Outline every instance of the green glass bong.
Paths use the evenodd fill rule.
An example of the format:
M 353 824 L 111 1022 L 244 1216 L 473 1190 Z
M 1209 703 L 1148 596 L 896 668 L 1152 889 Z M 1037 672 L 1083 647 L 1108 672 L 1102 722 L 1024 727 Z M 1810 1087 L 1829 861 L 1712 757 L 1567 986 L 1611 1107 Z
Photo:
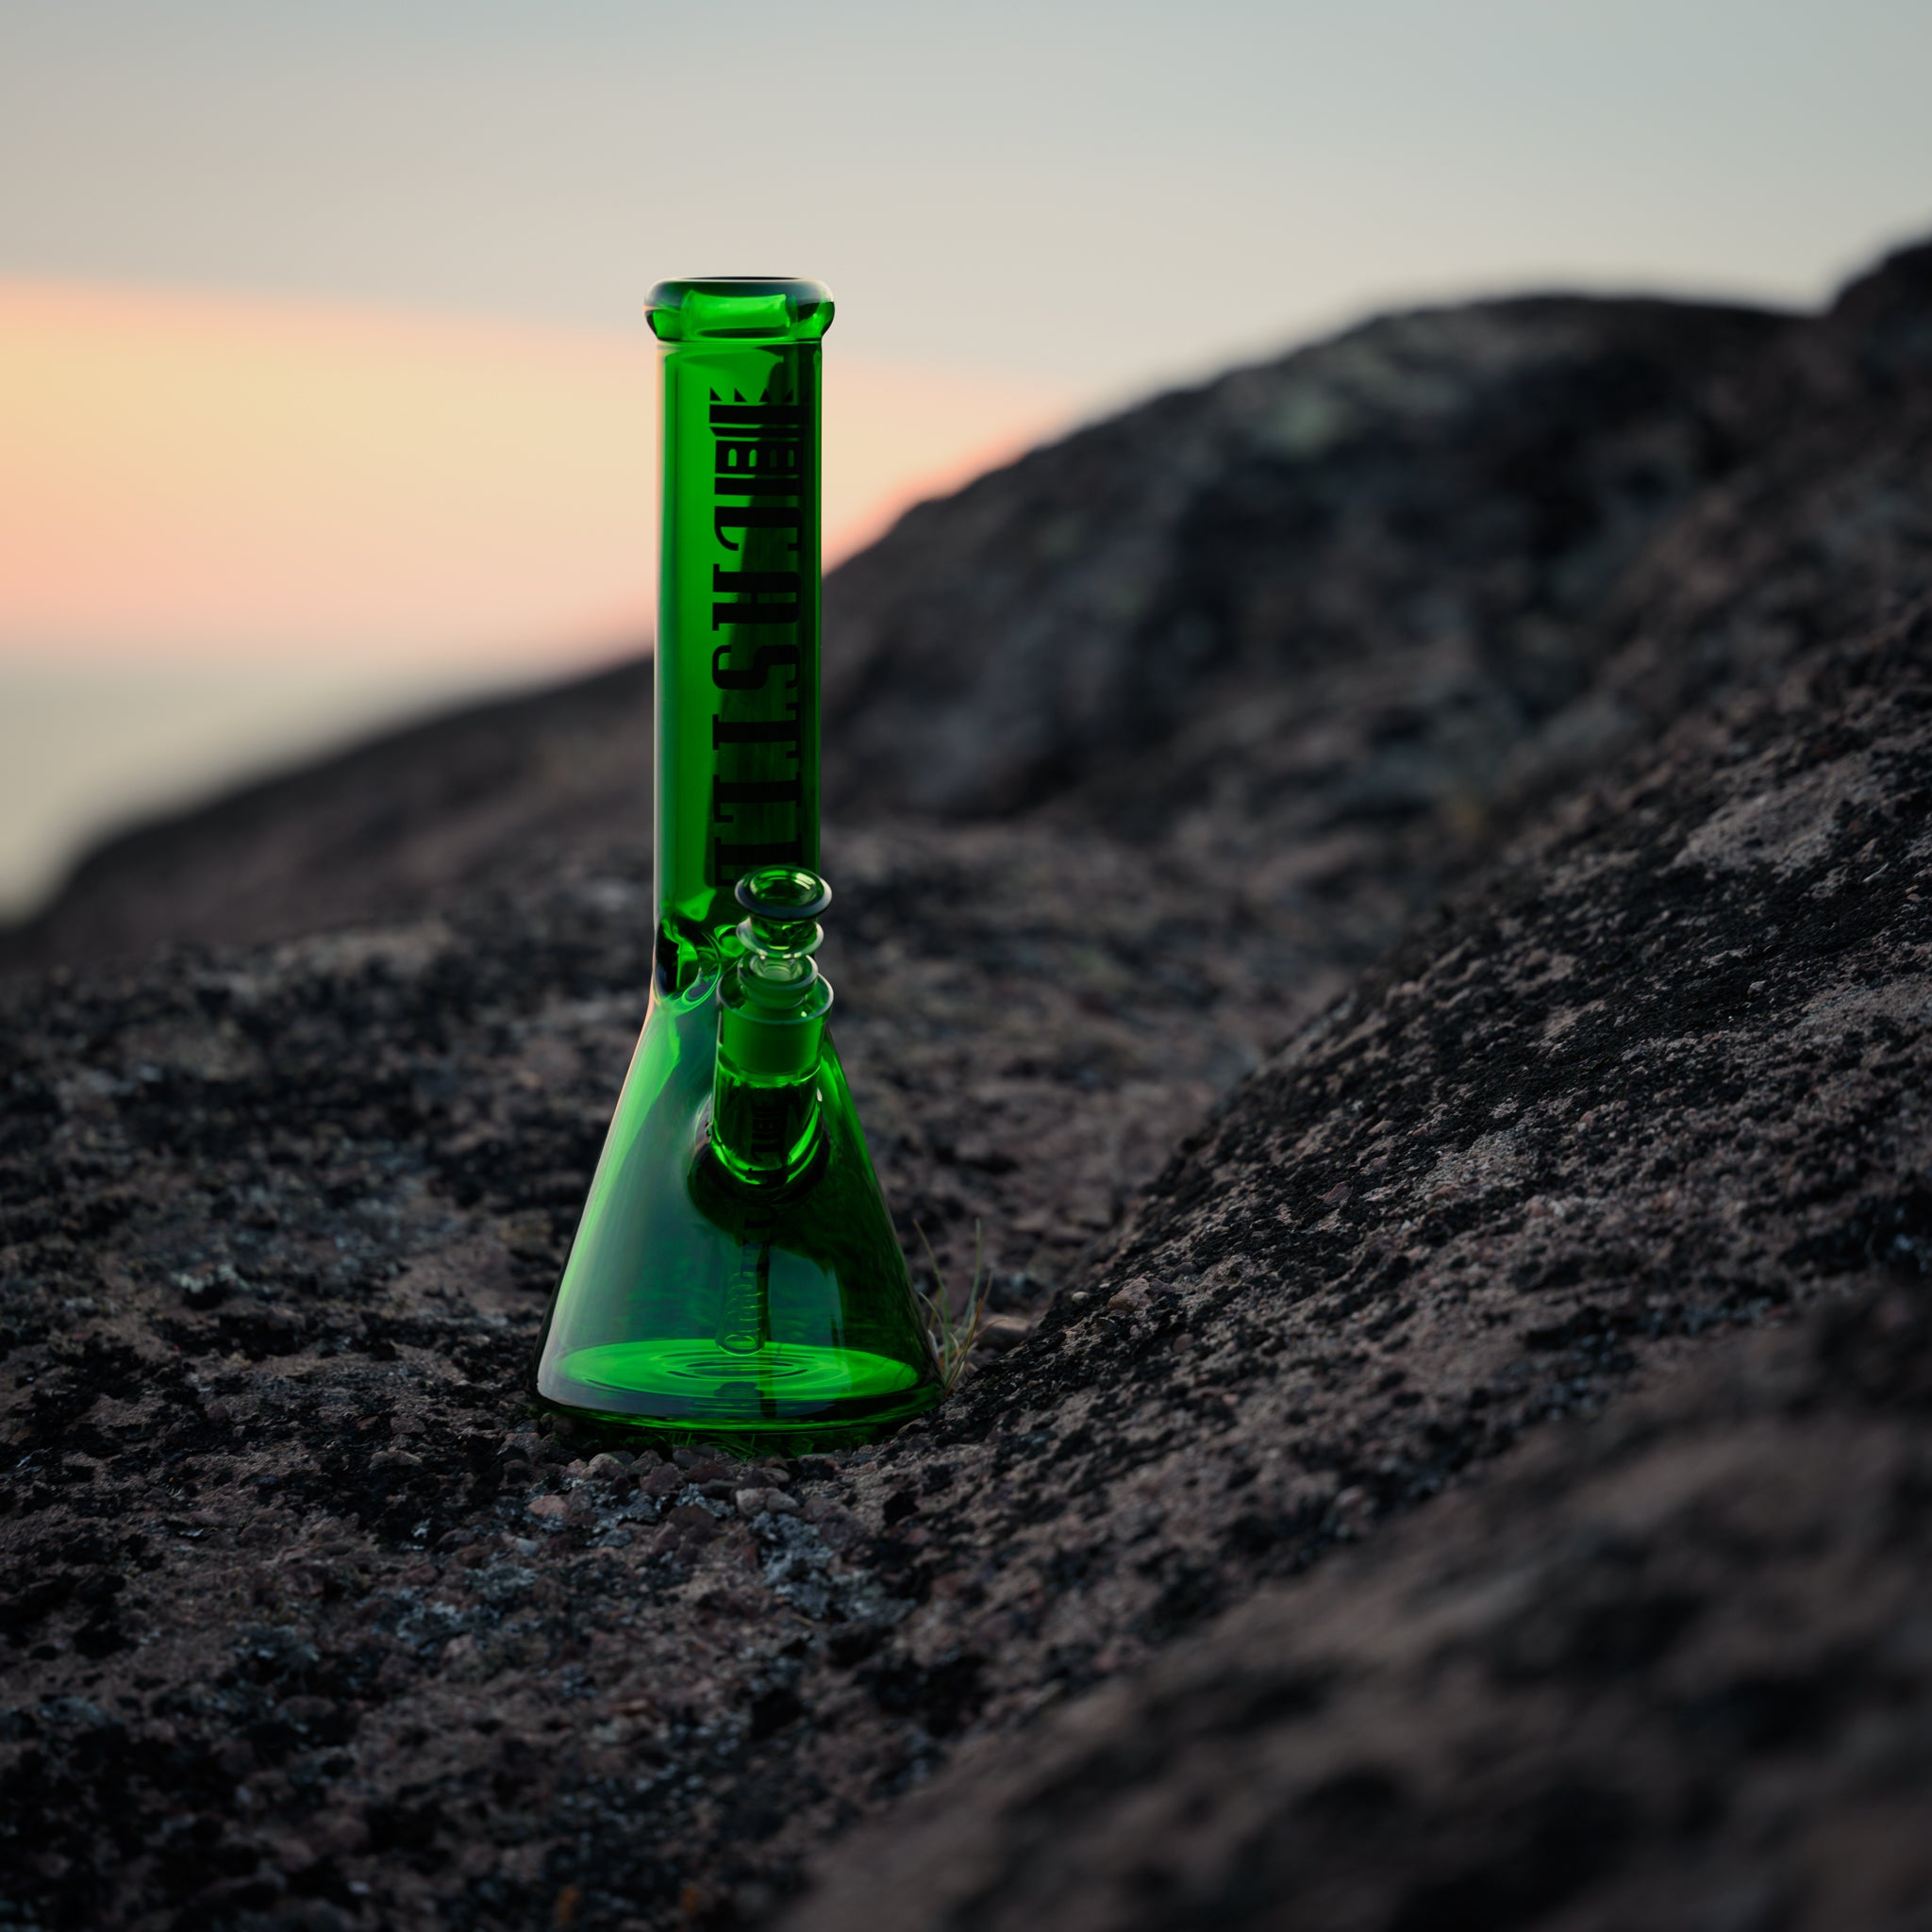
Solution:
M 791 1448 L 856 1441 L 934 1405 L 944 1390 L 824 1017 L 833 996 L 812 959 L 830 893 L 819 877 L 820 341 L 834 314 L 829 291 L 810 280 L 733 277 L 664 282 L 651 292 L 648 319 L 662 347 L 664 484 L 656 684 L 656 958 L 648 1014 L 544 1328 L 536 1391 L 552 1408 L 687 1437 Z

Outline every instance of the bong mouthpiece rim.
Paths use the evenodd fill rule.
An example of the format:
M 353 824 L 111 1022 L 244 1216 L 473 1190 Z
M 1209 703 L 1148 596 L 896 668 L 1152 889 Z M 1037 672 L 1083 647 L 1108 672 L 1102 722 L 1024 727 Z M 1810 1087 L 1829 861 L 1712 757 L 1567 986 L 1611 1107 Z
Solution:
M 831 291 L 821 282 L 801 276 L 716 275 L 672 278 L 657 283 L 646 301 L 646 318 L 654 335 L 664 343 L 713 340 L 809 344 L 817 341 L 829 327 L 836 309 Z

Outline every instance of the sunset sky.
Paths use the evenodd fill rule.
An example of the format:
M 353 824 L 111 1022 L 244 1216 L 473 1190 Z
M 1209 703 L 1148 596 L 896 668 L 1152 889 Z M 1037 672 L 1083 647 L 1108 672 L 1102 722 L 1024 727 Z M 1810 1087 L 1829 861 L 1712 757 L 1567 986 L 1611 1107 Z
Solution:
M 1932 228 L 1932 8 L 1908 0 L 1384 0 L 1341 8 L 1307 0 L 984 0 L 952 8 L 860 0 L 676 8 L 657 0 L 0 0 L 0 913 L 32 896 L 87 828 L 446 693 L 588 663 L 643 637 L 653 591 L 655 354 L 641 322 L 643 292 L 666 273 L 798 272 L 829 281 L 841 309 L 827 347 L 827 550 L 849 551 L 908 503 L 1097 410 L 1397 302 L 1536 286 L 1641 287 L 1811 303 L 1881 247 Z
M 612 652 L 649 635 L 657 490 L 655 345 L 646 333 L 489 321 L 321 301 L 14 280 L 0 283 L 0 633 L 22 656 L 191 658 L 324 653 L 496 662 Z M 827 370 L 826 550 L 835 558 L 872 539 L 910 496 L 949 489 L 1065 420 L 1069 392 L 1041 380 L 831 357 Z

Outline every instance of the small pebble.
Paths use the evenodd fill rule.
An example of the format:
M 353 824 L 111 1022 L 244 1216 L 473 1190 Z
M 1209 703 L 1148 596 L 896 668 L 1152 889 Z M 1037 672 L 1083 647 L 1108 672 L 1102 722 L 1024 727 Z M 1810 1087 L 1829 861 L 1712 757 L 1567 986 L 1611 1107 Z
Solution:
M 1008 1352 L 1023 1343 L 1030 1334 L 1032 1324 L 1023 1318 L 1010 1315 L 995 1315 L 984 1319 L 974 1339 L 974 1347 L 999 1354 Z
M 800 1507 L 795 1499 L 783 1491 L 767 1488 L 747 1488 L 738 1491 L 735 1500 L 740 1513 L 748 1519 L 764 1514 L 798 1514 Z
M 708 1542 L 716 1537 L 719 1531 L 717 1523 L 708 1512 L 696 1504 L 678 1505 L 666 1521 L 682 1532 L 686 1540 L 694 1542 Z

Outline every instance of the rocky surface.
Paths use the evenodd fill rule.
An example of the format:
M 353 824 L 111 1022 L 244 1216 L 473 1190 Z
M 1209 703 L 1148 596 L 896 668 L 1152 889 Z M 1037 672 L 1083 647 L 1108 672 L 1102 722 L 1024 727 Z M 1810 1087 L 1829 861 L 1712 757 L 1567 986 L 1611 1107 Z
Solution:
M 838 1857 L 847 1881 L 806 1925 L 1274 1924 L 1291 1900 L 1322 1925 L 1627 1924 L 1673 1894 L 1680 1868 L 1711 1877 L 1658 1924 L 1920 1924 L 1932 1900 L 1916 1822 L 1932 1793 L 1932 1690 L 1914 1591 L 1932 1551 L 1924 1381 L 1932 1278 L 1932 611 L 1873 638 L 1814 652 L 1769 694 L 1680 727 L 1657 757 L 1563 817 L 1269 1064 L 1142 1197 L 1127 1233 L 1091 1282 L 1058 1301 L 1033 1341 L 929 1427 L 969 1498 L 935 1507 L 940 1543 L 987 1551 L 976 1647 L 986 1683 L 1025 1696 L 1070 1660 L 1111 1675 L 1151 1645 L 1439 1492 L 1546 1419 L 1601 1411 L 1624 1385 L 1724 1329 L 1776 1321 L 1835 1282 L 1907 1282 L 1851 1354 L 1869 1368 L 1900 1334 L 1897 1388 L 1833 1387 L 1836 1324 L 1774 1403 L 1729 1407 L 1729 1364 L 1691 1380 L 1655 1458 L 1615 1432 L 1491 1494 L 1471 1518 L 1428 1519 L 1370 1583 L 1332 1579 L 1202 1641 L 1161 1674 L 931 1797 L 887 1894 L 852 1882 L 879 1846 Z M 1826 1785 L 1785 1866 L 1766 1856 L 1767 1821 L 1814 1774 Z M 1674 1749 L 1669 1718 L 1716 1734 L 1664 1782 L 1651 1773 Z M 1643 1620 L 1677 1606 L 1707 1627 L 1682 1656 Z M 1283 1636 L 1307 1622 L 1361 1644 L 1334 1662 Z M 901 1641 L 952 1637 L 952 1607 L 909 1616 Z M 1541 1669 L 1507 1674 L 1517 1644 L 1549 1646 Z M 1780 1440 L 1778 1415 L 1817 1407 L 1828 1418 Z M 1862 1596 L 1856 1629 L 1823 1612 L 1838 1594 Z M 1492 1693 L 1471 1693 L 1462 1668 L 1502 1677 Z M 1326 1840 L 1331 1800 L 1356 1839 Z M 1619 1471 L 1591 1516 L 1598 1466 Z
M 341 757 L 247 786 L 182 816 L 134 828 L 87 854 L 50 908 L 17 928 L 0 930 L 0 970 L 28 971 L 129 958 L 168 941 L 244 943 L 410 914 L 471 883 L 514 841 L 604 840 L 616 825 L 648 824 L 651 766 L 649 663 L 635 661 L 556 691 L 487 703 L 382 737 Z
M 1650 1907 L 1685 1926 L 1918 1923 L 1924 1877 L 1902 1820 L 1924 1802 L 1924 1283 L 1932 1267 L 1932 250 L 1897 259 L 1812 323 L 1651 304 L 1526 302 L 1397 319 L 1087 433 L 910 520 L 832 587 L 844 651 L 827 683 L 843 817 L 829 838 L 841 1042 L 902 1234 L 930 1236 L 957 1291 L 981 1224 L 1002 1333 L 943 1412 L 874 1450 L 757 1466 L 568 1432 L 525 1404 L 528 1352 L 641 1010 L 648 881 L 624 682 L 417 733 L 108 854 L 13 952 L 0 1068 L 0 1398 L 7 1413 L 0 1890 L 15 1924 L 56 1926 L 720 1926 L 769 1921 L 831 1846 L 818 1924 L 1242 1924 L 1609 1925 Z M 847 1827 L 874 1815 L 917 1861 L 841 1868 Z M 942 742 L 962 711 L 986 737 L 978 778 Z M 1000 721 L 1016 688 L 1053 730 L 1017 739 Z
M 1089 821 L 1155 838 L 1191 819 L 1262 856 L 1449 816 L 1473 829 L 1512 749 L 1592 683 L 1602 604 L 1659 528 L 1751 456 L 1758 434 L 1744 376 L 1790 334 L 1790 321 L 1759 312 L 1653 302 L 1542 298 L 1391 316 L 1306 351 L 1130 412 L 910 515 L 828 585 L 827 610 L 840 642 L 826 677 L 832 801 L 962 815 L 1066 803 Z
M 1035 1729 L 1024 1752 L 987 1744 L 826 1858 L 829 1880 L 787 1924 L 790 1932 L 841 1932 L 851 1925 L 1127 1932 L 1310 1925 L 1331 1932 L 1482 1928 L 1907 1928 L 1924 1924 L 1932 1859 L 1922 1827 L 1932 1780 L 1932 1338 L 1921 1273 L 1910 1287 L 1754 1352 L 1722 1344 L 1684 1367 L 1660 1395 L 1594 1428 L 1539 1442 L 1490 1485 L 1460 1495 L 1298 1587 L 1269 1586 L 1214 1629 Z

